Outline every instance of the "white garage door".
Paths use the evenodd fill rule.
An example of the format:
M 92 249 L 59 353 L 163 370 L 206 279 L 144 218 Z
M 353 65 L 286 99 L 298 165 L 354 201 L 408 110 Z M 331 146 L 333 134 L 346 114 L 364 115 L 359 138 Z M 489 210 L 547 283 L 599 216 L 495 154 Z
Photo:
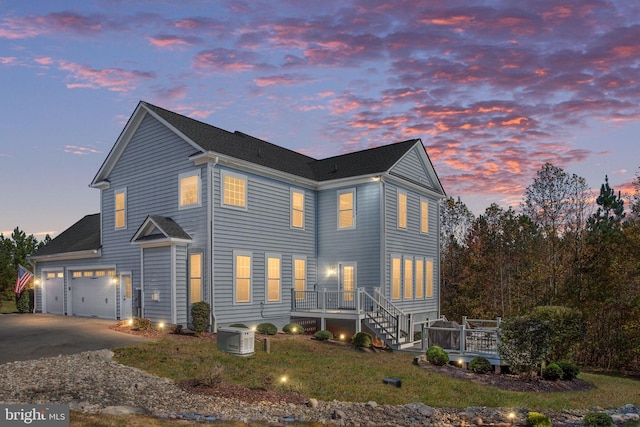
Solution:
M 64 275 L 62 271 L 49 271 L 44 274 L 44 312 L 56 314 L 64 314 Z
M 79 316 L 96 317 L 112 319 L 116 319 L 116 286 L 114 283 L 115 271 L 111 270 L 84 270 L 72 272 L 71 285 L 72 314 Z

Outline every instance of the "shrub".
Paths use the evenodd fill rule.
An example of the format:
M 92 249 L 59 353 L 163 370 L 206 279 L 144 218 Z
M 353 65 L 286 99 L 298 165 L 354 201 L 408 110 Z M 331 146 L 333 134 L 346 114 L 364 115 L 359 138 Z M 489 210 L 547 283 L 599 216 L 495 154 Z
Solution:
M 282 328 L 283 332 L 284 332 L 291 335 L 303 334 L 304 332 L 304 328 L 300 325 L 296 323 L 290 323 L 288 324 L 287 324 Z
M 170 328 L 171 332 L 178 335 L 182 333 L 183 325 L 179 324 L 172 324 Z
M 552 363 L 548 365 L 542 370 L 542 375 L 545 380 L 548 380 L 555 381 L 561 378 L 563 374 L 563 370 L 556 363 Z
M 597 412 L 591 412 L 586 414 L 583 420 L 583 425 L 590 427 L 609 427 L 614 426 L 614 424 L 611 416 L 605 413 Z
M 320 330 L 315 333 L 314 336 L 317 340 L 331 340 L 334 338 L 333 333 L 327 330 Z
M 530 377 L 533 371 L 537 371 L 549 353 L 550 345 L 550 328 L 547 323 L 535 318 L 523 316 L 510 318 L 502 322 L 499 333 L 499 340 L 498 351 L 502 358 L 506 360 L 512 371 L 526 377 Z
M 373 341 L 372 337 L 369 333 L 363 332 L 358 332 L 353 336 L 351 341 L 354 346 L 363 348 L 367 348 L 372 347 L 373 343 Z
M 30 307 L 31 303 L 30 294 L 26 288 L 21 294 L 19 299 L 17 300 L 16 307 L 18 312 L 21 313 L 26 313 L 30 312 Z
M 570 381 L 576 378 L 580 371 L 577 365 L 573 364 L 572 362 L 561 361 L 556 364 L 562 369 L 562 375 L 561 379 L 566 381 Z
M 256 330 L 259 334 L 268 335 L 276 335 L 278 330 L 276 326 L 274 324 L 268 323 L 262 323 L 257 326 Z
M 491 372 L 493 368 L 490 362 L 485 357 L 479 356 L 471 360 L 468 366 L 469 370 L 475 373 L 481 374 L 485 374 Z
M 193 304 L 191 308 L 191 312 L 193 327 L 196 336 L 200 336 L 206 329 L 208 325 L 209 321 L 210 311 L 210 307 L 208 303 L 204 301 L 200 301 Z
M 539 306 L 533 310 L 531 317 L 546 323 L 550 329 L 550 346 L 548 360 L 556 362 L 565 358 L 571 358 L 573 348 L 583 339 L 585 332 L 585 325 L 582 313 L 578 310 L 562 306 Z
M 133 329 L 137 331 L 143 331 L 152 330 L 152 324 L 150 319 L 144 318 L 136 318 L 134 321 Z
M 248 326 L 245 325 L 241 323 L 233 323 L 235 324 L 230 324 L 229 327 L 239 328 L 248 329 L 249 329 Z
M 552 427 L 551 419 L 547 415 L 537 412 L 528 412 L 526 419 L 526 427 Z
M 444 349 L 438 346 L 434 345 L 429 347 L 426 353 L 426 357 L 428 362 L 434 365 L 438 366 L 442 366 L 449 363 L 449 359 L 448 355 Z
M 214 367 L 210 367 L 202 371 L 200 375 L 195 378 L 196 385 L 211 387 L 219 385 L 222 382 L 224 369 L 221 365 L 217 365 Z

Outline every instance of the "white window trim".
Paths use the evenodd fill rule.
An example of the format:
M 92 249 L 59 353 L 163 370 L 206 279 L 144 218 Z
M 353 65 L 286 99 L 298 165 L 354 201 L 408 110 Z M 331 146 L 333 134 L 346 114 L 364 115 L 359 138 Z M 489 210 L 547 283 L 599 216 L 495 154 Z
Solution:
M 401 189 L 397 189 L 396 200 L 396 228 L 399 230 L 408 231 L 408 207 L 409 203 L 407 191 Z M 400 198 L 401 194 L 405 196 L 405 207 L 404 218 L 405 226 L 401 228 L 400 221 Z
M 402 290 L 403 288 L 403 257 L 399 255 L 395 254 L 390 254 L 389 276 L 390 280 L 389 283 L 390 287 L 389 291 L 389 297 L 391 301 L 401 301 L 403 296 Z M 394 288 L 393 279 L 394 281 L 393 272 L 393 263 L 394 259 L 398 259 L 400 263 L 399 270 L 399 287 L 398 298 L 394 297 Z
M 271 253 L 265 253 L 265 297 L 264 299 L 266 304 L 273 304 L 282 302 L 282 258 L 281 254 Z M 278 299 L 276 300 L 269 300 L 269 267 L 268 260 L 271 258 L 276 258 L 280 260 L 279 282 Z
M 187 253 L 188 263 L 188 304 L 190 305 L 195 302 L 191 302 L 192 296 L 191 279 L 192 281 L 193 276 L 191 275 L 192 271 L 192 255 L 200 255 L 200 292 L 201 300 L 199 301 L 204 301 L 204 255 L 202 251 L 195 251 Z
M 178 209 L 181 210 L 196 208 L 202 206 L 202 189 L 201 170 L 199 169 L 195 171 L 186 172 L 179 174 L 178 179 Z M 181 183 L 182 179 L 191 177 L 193 176 L 197 176 L 197 192 L 196 190 L 197 198 L 197 202 L 192 204 L 186 205 L 182 205 L 181 202 L 182 195 L 181 192 Z
M 220 191 L 220 205 L 225 208 L 246 211 L 248 210 L 248 195 L 249 189 L 248 184 L 248 180 L 247 176 L 233 172 L 225 170 L 221 170 Z M 224 181 L 226 176 L 229 176 L 238 179 L 244 180 L 245 184 L 245 202 L 244 206 L 238 206 L 224 203 L 225 195 L 225 188 Z
M 306 201 L 306 195 L 305 191 L 297 189 L 291 188 L 290 191 L 290 228 L 296 230 L 304 230 L 306 225 L 305 217 L 306 213 L 305 207 Z M 294 193 L 301 194 L 303 198 L 302 213 L 302 226 L 300 227 L 293 225 L 294 212 L 293 203 Z
M 305 274 L 304 281 L 305 285 L 304 287 L 304 291 L 308 291 L 309 279 L 309 273 L 308 275 L 309 270 L 308 261 L 306 256 L 293 255 L 292 258 L 291 270 L 292 280 L 292 292 L 295 292 L 297 290 L 295 286 L 296 285 L 296 281 L 295 260 L 303 260 L 305 265 Z
M 114 230 L 127 230 L 127 210 L 128 206 L 127 195 L 127 188 L 126 187 L 114 190 L 113 195 L 114 199 L 114 209 L 113 213 L 114 223 Z M 118 227 L 116 222 L 116 196 L 121 193 L 124 194 L 124 224 L 122 227 Z
M 349 188 L 347 189 L 341 190 L 337 192 L 336 199 L 337 204 L 336 207 L 337 230 L 349 230 L 356 229 L 357 224 L 356 223 L 357 216 L 356 211 L 357 207 L 356 188 Z M 340 227 L 340 195 L 348 193 L 352 193 L 353 197 L 352 198 L 353 202 L 352 211 L 352 226 L 348 227 Z
M 234 250 L 233 253 L 232 263 L 233 285 L 233 305 L 245 305 L 253 303 L 253 256 L 251 251 Z M 236 264 L 236 260 L 237 256 L 247 256 L 250 258 L 249 273 L 249 301 L 237 301 L 237 285 Z
M 431 258 L 425 258 L 425 292 L 424 299 L 431 299 L 435 298 L 436 290 L 436 275 L 435 271 L 436 267 L 434 260 Z M 428 283 L 431 279 L 431 296 L 428 295 L 429 287 Z M 431 263 L 431 275 L 428 274 L 428 266 L 427 268 L 428 263 Z
M 420 201 L 420 233 L 423 234 L 428 235 L 430 227 L 429 214 L 430 207 L 428 206 L 430 205 L 429 200 L 421 196 Z M 427 213 L 426 211 L 427 217 L 427 231 L 423 231 L 422 226 L 422 213 L 423 215 L 422 209 L 423 203 L 426 203 L 427 207 Z
M 402 258 L 401 271 L 402 269 L 401 278 L 401 293 L 403 301 L 413 301 L 415 297 L 415 261 L 413 256 L 405 255 Z M 406 261 L 411 261 L 411 281 L 410 286 L 411 292 L 411 296 L 407 298 L 406 291 L 406 285 L 405 281 L 407 276 L 406 267 Z
M 426 259 L 423 257 L 414 257 L 414 300 L 422 300 L 426 299 L 426 290 L 427 288 L 426 283 L 427 283 L 426 278 Z M 422 296 L 417 295 L 418 286 L 417 277 L 418 268 L 417 263 L 422 261 L 422 266 L 421 270 L 422 274 Z

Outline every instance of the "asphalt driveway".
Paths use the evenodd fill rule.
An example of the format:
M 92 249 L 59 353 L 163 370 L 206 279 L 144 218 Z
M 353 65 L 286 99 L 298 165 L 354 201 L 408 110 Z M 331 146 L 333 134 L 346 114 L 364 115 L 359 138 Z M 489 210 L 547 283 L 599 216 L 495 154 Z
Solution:
M 91 318 L 43 314 L 2 314 L 0 318 L 0 364 L 18 360 L 30 360 L 64 354 L 71 354 L 93 350 L 108 349 L 131 345 L 148 340 L 147 338 L 122 333 L 111 330 L 109 326 L 114 325 L 117 321 Z

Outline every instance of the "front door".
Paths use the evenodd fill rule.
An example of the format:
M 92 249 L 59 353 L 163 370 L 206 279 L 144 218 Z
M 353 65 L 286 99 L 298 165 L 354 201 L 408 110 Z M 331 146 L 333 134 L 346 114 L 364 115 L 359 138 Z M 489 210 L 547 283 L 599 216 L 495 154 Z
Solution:
M 340 265 L 340 289 L 342 292 L 342 305 L 346 308 L 353 308 L 355 301 L 356 273 L 356 267 L 355 263 L 344 263 Z
M 121 300 L 120 319 L 124 320 L 132 318 L 132 284 L 131 273 L 122 273 L 120 276 L 120 288 Z

